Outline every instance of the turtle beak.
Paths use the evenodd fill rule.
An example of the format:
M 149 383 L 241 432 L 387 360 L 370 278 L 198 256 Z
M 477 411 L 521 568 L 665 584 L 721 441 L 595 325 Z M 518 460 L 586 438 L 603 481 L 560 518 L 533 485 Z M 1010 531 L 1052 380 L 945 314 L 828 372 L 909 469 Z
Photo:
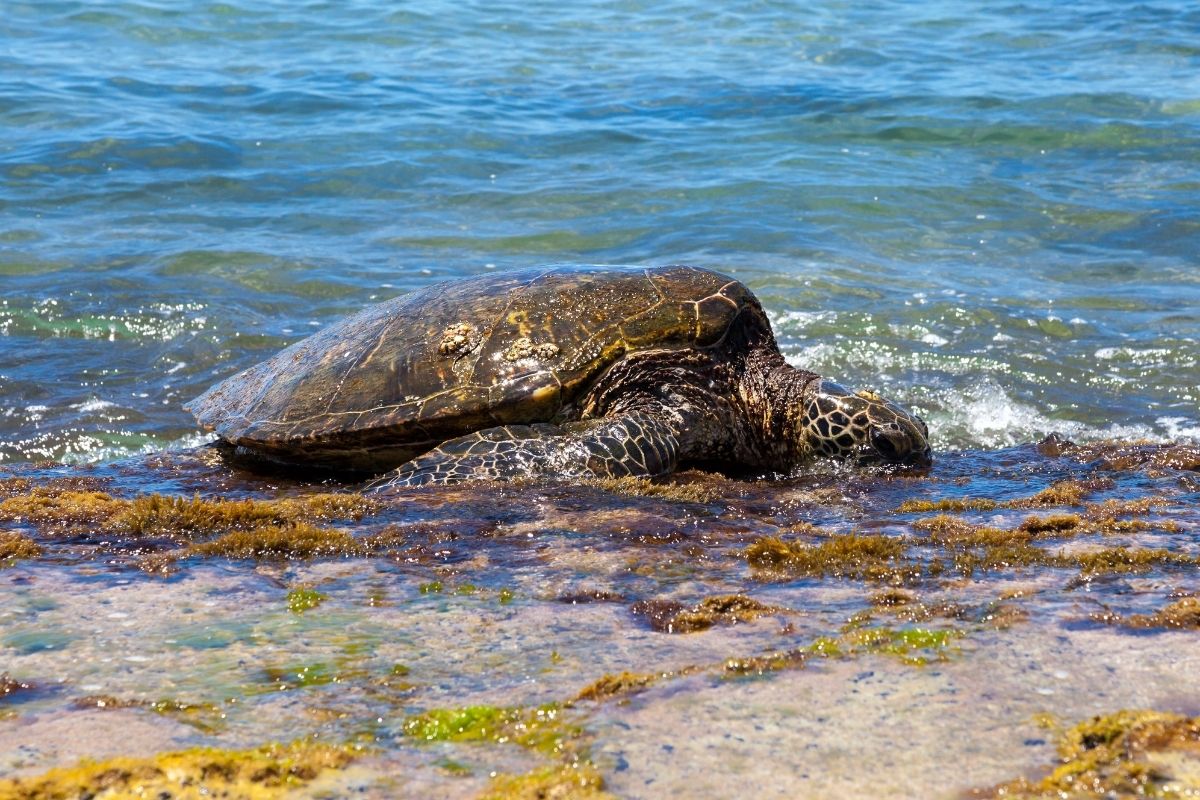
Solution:
M 870 433 L 870 444 L 876 456 L 886 463 L 928 467 L 932 462 L 930 449 L 924 437 L 914 435 L 895 424 L 872 427 Z

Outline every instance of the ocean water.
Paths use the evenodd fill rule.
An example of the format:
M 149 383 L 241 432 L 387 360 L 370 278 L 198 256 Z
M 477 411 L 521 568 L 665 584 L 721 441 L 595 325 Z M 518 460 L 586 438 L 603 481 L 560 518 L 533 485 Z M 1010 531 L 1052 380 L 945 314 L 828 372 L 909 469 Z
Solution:
M 941 450 L 988 450 L 1034 440 L 1054 429 L 1078 440 L 1114 436 L 1174 439 L 1200 436 L 1200 7 L 1190 2 L 759 2 L 729 5 L 621 0 L 582 3 L 382 2 L 10 2 L 0 12 L 0 462 L 104 459 L 204 440 L 182 405 L 212 383 L 369 303 L 443 279 L 552 262 L 698 264 L 730 272 L 756 289 L 772 316 L 781 345 L 793 362 L 853 384 L 874 385 L 923 413 Z

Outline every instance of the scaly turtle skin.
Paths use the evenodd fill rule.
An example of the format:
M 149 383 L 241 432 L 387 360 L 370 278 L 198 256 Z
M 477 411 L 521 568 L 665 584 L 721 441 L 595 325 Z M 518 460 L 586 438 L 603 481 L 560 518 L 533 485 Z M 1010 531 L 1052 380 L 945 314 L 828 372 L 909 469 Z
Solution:
M 920 419 L 871 392 L 852 393 L 810 372 L 789 367 L 779 352 L 761 305 L 744 285 L 725 275 L 693 267 L 559 267 L 492 274 L 431 286 L 367 309 L 214 386 L 188 406 L 200 423 L 243 451 L 278 462 L 374 473 L 397 468 L 385 482 L 402 485 L 530 475 L 575 476 L 660 475 L 687 463 L 784 471 L 815 456 L 854 457 L 860 460 L 925 464 L 931 460 L 926 427 Z

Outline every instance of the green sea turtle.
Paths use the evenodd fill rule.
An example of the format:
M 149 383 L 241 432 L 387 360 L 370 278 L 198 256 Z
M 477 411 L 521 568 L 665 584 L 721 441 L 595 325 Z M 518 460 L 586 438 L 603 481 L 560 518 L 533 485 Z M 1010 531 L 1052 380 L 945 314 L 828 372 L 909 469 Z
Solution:
M 927 427 L 919 418 L 871 391 L 852 392 L 813 373 L 789 366 L 779 351 L 760 303 L 740 281 L 712 271 L 686 266 L 646 267 L 551 267 L 490 274 L 432 286 L 376 305 L 325 329 L 213 387 L 188 406 L 200 423 L 240 450 L 272 461 L 378 473 L 394 470 L 380 482 L 391 486 L 538 475 L 561 477 L 657 476 L 687 464 L 781 472 L 820 456 L 923 465 L 931 461 Z

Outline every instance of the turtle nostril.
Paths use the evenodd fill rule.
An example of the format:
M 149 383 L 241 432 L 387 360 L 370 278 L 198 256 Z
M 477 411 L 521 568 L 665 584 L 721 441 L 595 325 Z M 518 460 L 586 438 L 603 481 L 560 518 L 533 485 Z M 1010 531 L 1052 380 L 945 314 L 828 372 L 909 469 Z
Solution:
M 897 446 L 896 436 L 890 432 L 879 428 L 873 428 L 871 432 L 871 441 L 872 445 L 881 456 L 886 460 L 891 462 L 900 461 L 903 457 L 903 453 L 901 448 Z

